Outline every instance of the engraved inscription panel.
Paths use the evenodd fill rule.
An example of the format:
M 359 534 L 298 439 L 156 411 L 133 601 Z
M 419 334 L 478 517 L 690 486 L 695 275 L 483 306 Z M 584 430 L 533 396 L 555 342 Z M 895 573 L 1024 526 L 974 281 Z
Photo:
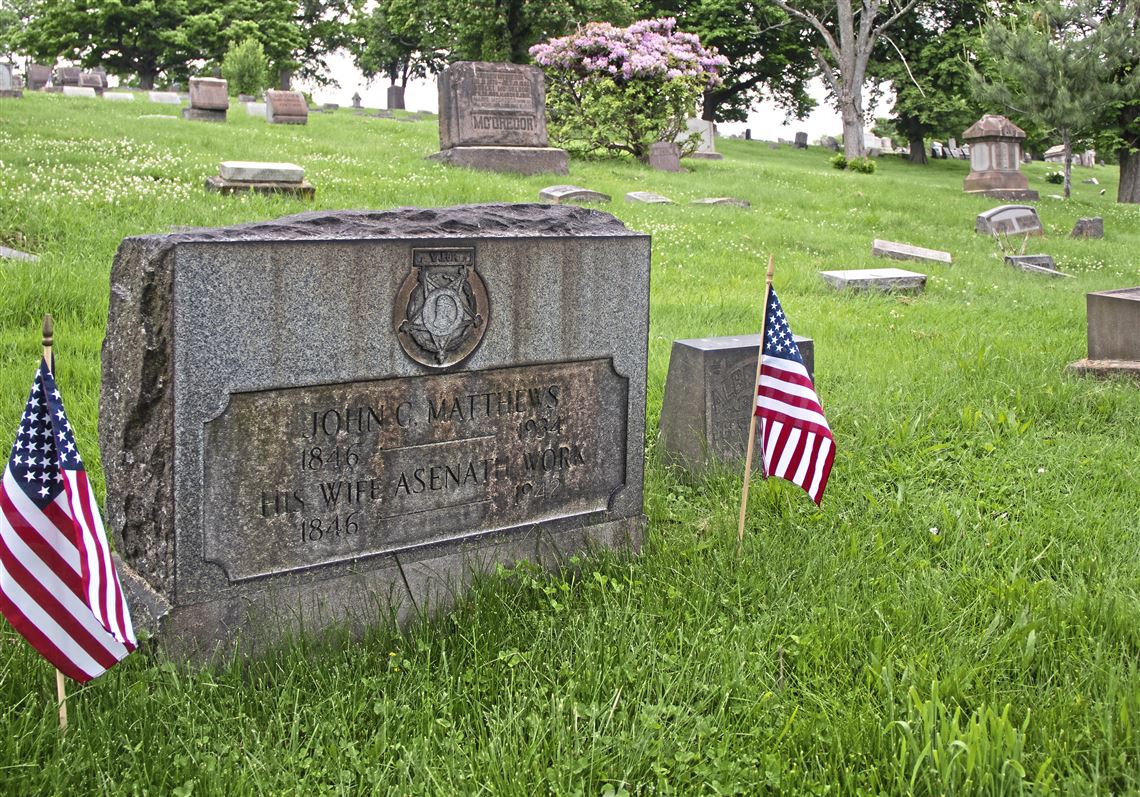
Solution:
M 441 77 L 441 149 L 459 146 L 526 146 L 545 147 L 548 143 L 545 120 L 544 81 L 542 72 L 537 67 L 479 62 L 459 62 L 450 66 Z
M 462 538 L 487 531 L 607 510 L 611 494 L 625 484 L 625 445 L 628 380 L 615 373 L 608 359 L 234 394 L 222 415 L 204 425 L 204 558 L 221 566 L 233 581 L 397 551 L 422 544 Z

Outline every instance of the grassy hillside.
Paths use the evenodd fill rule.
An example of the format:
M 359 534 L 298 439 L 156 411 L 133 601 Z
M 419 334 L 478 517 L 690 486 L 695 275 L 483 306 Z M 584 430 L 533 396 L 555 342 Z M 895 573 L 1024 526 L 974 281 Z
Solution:
M 1074 197 L 1037 203 L 1048 233 L 1027 251 L 1049 253 L 1073 279 L 1055 280 L 1009 270 L 992 241 L 973 232 L 974 215 L 999 203 L 963 194 L 964 161 L 917 167 L 883 157 L 874 176 L 834 171 L 824 150 L 771 150 L 760 142 L 724 141 L 724 161 L 691 163 L 687 175 L 660 174 L 628 162 L 572 163 L 569 181 L 612 194 L 611 213 L 653 237 L 648 415 L 647 547 L 636 561 L 603 557 L 559 576 L 524 568 L 484 581 L 452 614 L 402 636 L 381 629 L 363 640 L 300 640 L 261 662 L 235 662 L 220 672 L 187 671 L 154 656 L 135 655 L 72 698 L 73 730 L 61 741 L 54 722 L 52 670 L 7 628 L 0 630 L 0 793 L 268 794 L 453 793 L 538 794 L 983 794 L 1140 793 L 1140 385 L 1068 377 L 1063 367 L 1085 355 L 1085 293 L 1140 284 L 1140 207 L 1114 204 L 1116 169 L 1074 169 Z M 235 108 L 224 127 L 164 117 L 171 107 L 29 95 L 0 103 L 0 244 L 38 253 L 39 264 L 0 261 L 0 434 L 14 434 L 38 356 L 40 315 L 56 316 L 58 373 L 78 439 L 97 481 L 96 410 L 109 269 L 118 242 L 127 235 L 272 218 L 313 208 L 376 208 L 535 200 L 540 187 L 565 179 L 453 171 L 423 159 L 438 147 L 435 124 L 317 113 L 306 127 L 269 126 Z M 694 481 L 662 467 L 654 442 L 672 339 L 757 332 L 763 265 L 774 254 L 777 287 L 795 332 L 815 338 L 817 383 L 839 450 L 822 511 L 790 484 L 756 482 L 742 557 L 734 546 L 739 474 Z M 954 265 L 911 265 L 931 275 L 919 297 L 840 296 L 821 283 L 818 270 L 891 265 L 869 256 L 874 237 L 952 251 Z M 315 202 L 207 194 L 201 182 L 227 159 L 293 161 L 319 189 Z M 1106 239 L 1080 242 L 1067 236 L 1077 217 L 1104 216 Z M 677 206 L 635 206 L 620 199 L 631 190 L 655 190 L 678 200 Z M 745 197 L 753 207 L 688 207 L 689 199 L 722 195 Z M 1048 196 L 1044 164 L 1031 164 L 1030 185 Z

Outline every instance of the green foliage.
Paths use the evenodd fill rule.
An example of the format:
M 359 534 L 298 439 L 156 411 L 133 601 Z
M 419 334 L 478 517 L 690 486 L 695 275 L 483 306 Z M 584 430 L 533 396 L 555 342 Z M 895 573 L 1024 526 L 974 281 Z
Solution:
M 869 157 L 856 157 L 848 161 L 847 166 L 848 170 L 866 174 L 871 174 L 875 173 L 877 166 L 876 161 Z
M 845 170 L 848 165 L 847 159 L 843 153 L 837 153 L 829 159 L 829 163 L 836 169 L 841 170 Z
M 1063 184 L 1065 180 L 1065 175 L 1063 171 L 1048 171 L 1044 176 L 1045 182 L 1052 184 Z
M 1135 429 L 1140 429 L 1140 391 L 1133 383 L 1075 378 L 1064 367 L 1086 354 L 1085 293 L 1140 284 L 1140 206 L 1114 204 L 1115 170 L 1097 169 L 1098 187 L 1075 182 L 1071 201 L 1040 200 L 1049 251 L 1071 279 L 1050 280 L 1010 269 L 971 221 L 993 201 L 961 191 L 968 163 L 941 159 L 916 172 L 896 158 L 881 158 L 874 182 L 832 170 L 828 152 L 721 139 L 722 162 L 692 162 L 686 175 L 651 172 L 628 162 L 573 162 L 573 181 L 618 197 L 635 187 L 668 194 L 678 205 L 607 205 L 630 229 L 652 235 L 646 414 L 627 421 L 648 430 L 645 475 L 646 540 L 639 557 L 572 558 L 555 574 L 524 566 L 483 578 L 454 606 L 400 634 L 387 630 L 288 641 L 264 656 L 207 669 L 173 663 L 161 650 L 145 649 L 69 696 L 71 729 L 58 734 L 52 669 L 0 621 L 0 795 L 602 795 L 799 795 L 1012 797 L 1140 794 L 1140 546 Z M 39 353 L 41 314 L 55 315 L 59 382 L 89 473 L 102 494 L 97 422 L 110 267 L 122 237 L 272 219 L 303 211 L 530 201 L 551 177 L 474 172 L 424 160 L 439 147 L 436 122 L 401 123 L 347 114 L 314 114 L 307 126 L 282 129 L 240 113 L 212 128 L 139 117 L 165 108 L 27 93 L 23 101 L 0 103 L 0 244 L 40 254 L 39 264 L 0 261 L 0 430 L 15 431 Z M 735 549 L 741 480 L 736 467 L 695 479 L 667 466 L 656 435 L 673 340 L 755 332 L 767 254 L 774 254 L 776 287 L 794 330 L 816 340 L 816 385 L 837 440 L 837 460 L 821 510 L 789 484 L 754 478 L 742 551 Z M 817 271 L 863 263 L 873 237 L 953 251 L 955 265 L 925 264 L 927 291 L 917 296 L 834 294 Z M 320 190 L 311 204 L 283 196 L 218 196 L 200 184 L 222 159 L 298 162 Z M 1068 237 L 1076 218 L 1102 215 L 1112 235 L 1096 241 Z M 730 194 L 749 200 L 753 208 L 689 206 L 689 199 Z M 1054 165 L 1037 162 L 1022 167 L 1035 184 Z
M 351 36 L 349 48 L 356 64 L 366 78 L 370 80 L 380 75 L 387 77 L 392 85 L 406 86 L 408 81 L 438 72 L 445 62 L 441 48 L 441 34 L 422 3 L 412 0 L 382 0 L 357 9 L 351 23 Z
M 228 82 L 230 94 L 256 95 L 268 86 L 268 64 L 261 43 L 253 38 L 248 38 L 239 43 L 232 43 L 224 56 L 221 68 L 222 75 Z

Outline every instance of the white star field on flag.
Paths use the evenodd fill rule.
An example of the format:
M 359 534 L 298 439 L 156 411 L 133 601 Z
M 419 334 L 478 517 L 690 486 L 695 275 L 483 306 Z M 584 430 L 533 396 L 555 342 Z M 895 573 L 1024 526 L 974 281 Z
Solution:
M 9 462 L 9 467 L 17 482 L 28 497 L 42 508 L 53 502 L 64 489 L 64 479 L 61 469 L 78 470 L 83 469 L 71 426 L 62 407 L 60 394 L 53 384 L 45 381 L 45 369 L 41 368 L 37 373 L 27 405 L 19 426 Z

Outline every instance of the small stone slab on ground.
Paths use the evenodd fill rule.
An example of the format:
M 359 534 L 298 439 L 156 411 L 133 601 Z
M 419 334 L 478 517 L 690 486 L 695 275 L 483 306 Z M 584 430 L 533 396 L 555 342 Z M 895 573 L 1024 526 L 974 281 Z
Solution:
M 291 163 L 227 161 L 220 164 L 219 173 L 222 178 L 229 181 L 302 183 L 304 176 L 304 168 Z
M 825 271 L 820 272 L 821 278 L 837 290 L 867 291 L 872 290 L 897 293 L 923 292 L 927 275 L 894 268 Z
M 154 119 L 175 120 L 179 118 L 179 117 L 173 115 L 159 114 L 144 114 L 137 117 L 140 119 Z
M 241 181 L 226 180 L 220 176 L 211 176 L 206 179 L 206 189 L 227 195 L 249 191 L 264 194 L 288 194 L 304 199 L 313 199 L 315 195 L 315 187 L 307 181 L 303 180 L 298 183 Z
M 662 195 L 653 192 L 643 191 L 628 192 L 625 196 L 625 200 L 629 202 L 649 204 L 674 204 L 672 200 Z
M 134 93 L 124 92 L 106 92 L 102 95 L 105 100 L 119 102 L 133 102 L 135 98 Z
M 247 114 L 252 117 L 265 118 L 266 116 L 266 104 L 262 102 L 246 102 L 245 107 Z
M 92 87 L 68 86 L 64 86 L 62 92 L 63 96 L 71 97 L 90 98 L 95 98 L 97 95 L 96 90 Z
M 928 249 L 903 243 L 874 239 L 872 247 L 872 255 L 902 260 L 913 260 L 937 262 L 949 264 L 953 261 L 950 253 L 938 250 Z
M 977 233 L 989 235 L 998 234 L 1023 234 L 1044 235 L 1044 228 L 1034 207 L 1024 205 L 1001 205 L 976 216 L 975 229 Z
M 1 246 L 0 247 L 0 259 L 6 259 L 30 262 L 37 262 L 40 258 L 36 255 L 27 253 Z
M 1099 378 L 1129 377 L 1140 383 L 1140 361 L 1114 360 L 1099 360 L 1088 358 L 1071 363 L 1067 368 L 1076 375 L 1091 376 Z
M 182 101 L 180 95 L 176 92 L 149 91 L 148 98 L 151 102 L 162 104 L 180 105 Z
M 730 205 L 745 208 L 750 207 L 750 202 L 743 199 L 731 197 L 709 197 L 694 200 L 690 203 L 696 205 Z
M 1104 223 L 1102 217 L 1091 217 L 1078 219 L 1071 233 L 1071 237 L 1078 238 L 1089 238 L 1102 239 L 1104 236 Z
M 1010 266 L 1031 273 L 1043 274 L 1055 277 L 1069 277 L 1073 276 L 1059 271 L 1050 255 L 1007 255 L 1004 262 Z
M 609 203 L 612 198 L 608 195 L 582 187 L 570 185 L 556 185 L 546 187 L 539 192 L 539 199 L 557 204 L 570 203 Z

